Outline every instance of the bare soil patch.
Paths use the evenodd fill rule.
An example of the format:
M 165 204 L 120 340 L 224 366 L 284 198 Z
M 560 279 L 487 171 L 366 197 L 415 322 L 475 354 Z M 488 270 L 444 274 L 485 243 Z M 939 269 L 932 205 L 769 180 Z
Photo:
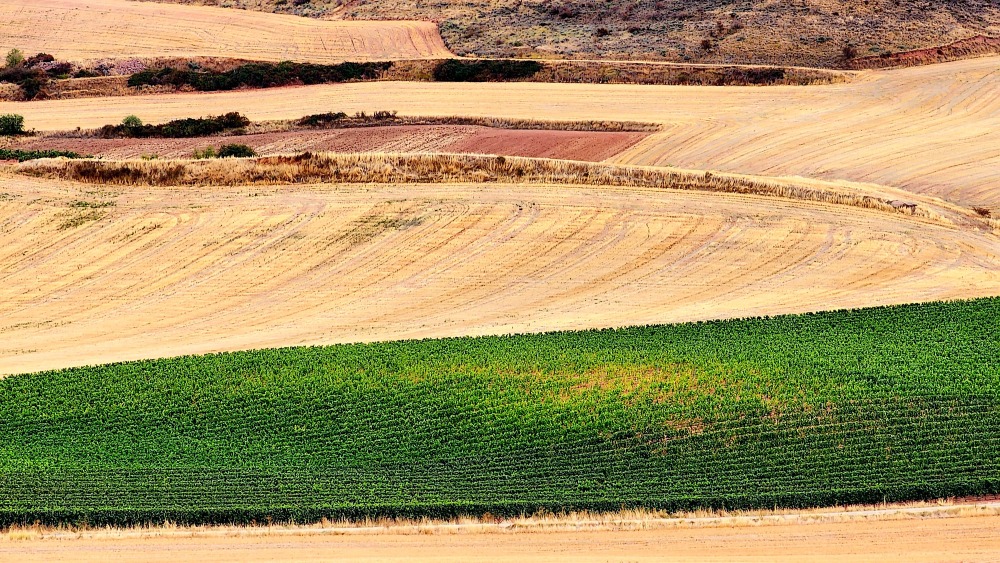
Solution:
M 247 144 L 263 155 L 310 151 L 349 152 L 440 152 L 489 154 L 552 158 L 585 161 L 598 161 L 610 158 L 645 138 L 649 133 L 633 132 L 557 131 L 495 129 L 476 126 L 431 125 L 427 126 L 392 126 L 323 130 L 302 130 L 245 135 L 205 137 L 189 139 L 122 139 L 31 137 L 16 141 L 17 148 L 28 149 L 70 150 L 82 154 L 113 158 L 133 158 L 156 156 L 163 158 L 190 158 L 194 151 L 205 147 L 231 143 Z

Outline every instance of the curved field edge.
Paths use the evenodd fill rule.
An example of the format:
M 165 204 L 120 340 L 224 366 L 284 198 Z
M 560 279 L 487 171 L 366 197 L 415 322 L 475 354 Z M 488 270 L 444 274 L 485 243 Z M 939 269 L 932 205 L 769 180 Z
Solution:
M 644 167 L 537 158 L 467 154 L 307 153 L 240 159 L 197 160 L 155 160 L 41 159 L 15 165 L 11 168 L 17 174 L 39 178 L 54 178 L 101 185 L 145 186 L 223 186 L 331 183 L 443 183 L 494 182 L 498 183 L 587 185 L 690 190 L 776 197 L 878 210 L 949 222 L 942 213 L 957 214 L 962 221 L 988 230 L 993 228 L 993 221 L 939 200 L 920 199 L 922 205 L 891 197 L 909 197 L 913 195 L 886 187 L 877 190 L 855 184 L 810 181 L 806 179 L 783 179 L 655 167 Z
M 1000 374 L 998 370 L 1000 298 L 611 330 L 263 350 L 107 365 L 10 377 L 0 382 L 0 523 L 85 523 L 98 526 L 170 521 L 187 524 L 399 517 L 515 516 L 543 511 L 610 511 L 638 507 L 660 510 L 797 508 L 995 494 L 1000 492 Z

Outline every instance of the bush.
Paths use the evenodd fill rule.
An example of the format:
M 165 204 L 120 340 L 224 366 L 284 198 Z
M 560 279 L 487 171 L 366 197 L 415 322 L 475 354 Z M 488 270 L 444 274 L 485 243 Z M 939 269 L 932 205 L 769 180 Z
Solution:
M 221 146 L 218 152 L 218 158 L 248 158 L 257 156 L 256 152 L 250 147 L 244 144 L 227 144 L 222 146 Z
M 15 48 L 10 50 L 6 56 L 6 67 L 11 68 L 18 66 L 24 62 L 24 56 L 22 52 L 18 49 Z
M 5 115 L 0 115 L 0 136 L 12 136 L 24 134 L 24 120 L 23 116 L 14 114 L 7 114 Z
M 347 118 L 347 114 L 343 112 L 328 112 L 326 113 L 309 115 L 302 118 L 295 123 L 300 126 L 320 127 L 328 125 L 343 119 Z
M 435 80 L 445 82 L 480 82 L 514 80 L 529 78 L 535 75 L 542 69 L 542 65 L 536 61 L 492 60 L 467 61 L 453 59 L 442 62 L 434 69 L 433 74 Z
M 169 67 L 158 69 L 150 69 L 131 75 L 128 82 L 129 87 L 152 86 L 171 86 L 178 87 L 188 85 L 200 91 L 225 91 L 243 87 L 264 88 L 300 83 L 306 85 L 342 82 L 350 80 L 368 80 L 375 79 L 393 64 L 389 62 L 373 62 L 359 63 L 347 62 L 336 65 L 324 65 L 305 63 L 295 63 L 286 61 L 277 64 L 267 63 L 249 63 L 225 72 L 217 72 L 191 69 L 186 70 Z
M 105 138 L 120 137 L 147 138 L 153 137 L 170 138 L 185 138 L 205 136 L 216 134 L 229 130 L 238 130 L 250 124 L 250 120 L 237 112 L 232 112 L 219 116 L 203 118 L 189 118 L 171 121 L 165 124 L 153 125 L 143 124 L 137 116 L 129 116 L 119 125 L 106 125 L 99 130 L 98 135 Z
M 195 159 L 209 159 L 216 158 L 217 154 L 214 148 L 210 146 L 202 150 L 195 150 L 194 155 L 193 155 Z
M 77 153 L 69 151 L 47 150 L 38 150 L 28 151 L 22 150 L 0 149 L 0 160 L 16 160 L 20 162 L 37 159 L 63 157 L 75 159 L 82 157 Z

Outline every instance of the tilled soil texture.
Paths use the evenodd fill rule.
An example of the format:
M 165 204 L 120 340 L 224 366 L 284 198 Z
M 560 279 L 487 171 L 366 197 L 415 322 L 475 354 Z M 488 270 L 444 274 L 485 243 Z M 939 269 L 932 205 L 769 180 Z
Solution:
M 100 127 L 134 113 L 149 123 L 237 110 L 255 121 L 299 118 L 306 114 L 333 111 L 355 112 L 387 109 L 411 116 L 467 116 L 562 120 L 602 120 L 662 123 L 664 129 L 614 157 L 615 162 L 768 175 L 794 175 L 827 180 L 849 180 L 893 186 L 1000 213 L 1000 58 L 994 57 L 871 73 L 850 83 L 823 86 L 721 87 L 551 84 L 520 83 L 358 83 L 208 94 L 181 94 L 0 104 L 0 113 L 24 114 L 27 127 L 48 130 Z
M 587 161 L 601 161 L 612 157 L 646 138 L 649 133 L 495 129 L 478 126 L 433 125 L 429 126 L 388 126 L 325 130 L 303 130 L 235 136 L 222 136 L 185 139 L 109 139 L 89 138 L 27 137 L 17 141 L 0 141 L 0 145 L 30 150 L 65 150 L 87 155 L 115 158 L 161 157 L 166 158 L 190 158 L 195 150 L 235 143 L 248 145 L 261 155 L 311 151 L 342 152 L 437 152 L 491 154 L 510 156 L 525 156 Z
M 0 0 L 0 41 L 5 50 L 15 46 L 28 54 L 44 52 L 63 60 L 121 59 L 131 57 L 192 57 L 205 56 L 267 61 L 288 60 L 321 63 L 451 57 L 434 23 L 410 21 L 356 22 L 331 22 L 285 15 L 199 6 L 181 6 L 119 0 Z
M 1000 239 L 981 228 L 850 206 L 767 197 L 656 189 L 496 184 L 322 184 L 318 185 L 138 187 L 88 184 L 7 175 L 0 184 L 0 374 L 127 360 L 278 346 L 605 327 L 764 315 L 1000 294 Z M 919 200 L 921 207 L 934 211 L 933 200 Z

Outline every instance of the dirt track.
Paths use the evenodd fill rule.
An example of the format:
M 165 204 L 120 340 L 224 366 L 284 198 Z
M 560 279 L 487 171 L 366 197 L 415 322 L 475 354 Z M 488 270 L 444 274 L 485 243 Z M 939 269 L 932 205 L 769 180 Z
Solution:
M 649 133 L 524 130 L 498 129 L 477 126 L 431 125 L 427 126 L 401 126 L 324 130 L 303 130 L 240 136 L 208 137 L 189 139 L 100 139 L 78 138 L 26 138 L 11 145 L 30 150 L 70 150 L 81 154 L 115 158 L 138 158 L 144 155 L 156 155 L 162 158 L 190 158 L 195 150 L 231 143 L 245 143 L 263 155 L 304 151 L 360 152 L 431 152 L 495 154 L 589 161 L 599 161 L 612 157 L 647 137 Z M 0 148 L 8 143 L 0 142 Z
M 391 108 L 407 115 L 461 115 L 570 120 L 588 119 L 664 122 L 669 130 L 653 136 L 613 159 L 622 162 L 778 175 L 797 175 L 825 179 L 846 179 L 894 186 L 943 197 L 968 206 L 980 205 L 1000 210 L 1000 58 L 983 58 L 931 66 L 872 73 L 850 84 L 802 87 L 693 87 L 545 84 L 362 83 L 210 94 L 187 94 L 0 104 L 0 113 L 17 112 L 26 116 L 27 126 L 45 130 L 98 127 L 134 113 L 149 122 L 238 110 L 255 120 L 297 118 L 308 113 L 337 110 L 349 112 Z
M 986 516 L 945 519 L 847 522 L 824 524 L 798 524 L 756 527 L 717 527 L 624 531 L 549 532 L 520 534 L 330 536 L 177 538 L 34 540 L 28 539 L 0 543 L 0 560 L 123 561 L 173 562 L 178 561 L 350 561 L 379 562 L 401 561 L 436 562 L 482 561 L 529 563 L 568 561 L 603 563 L 610 561 L 659 562 L 702 561 L 790 562 L 795 561 L 848 562 L 982 561 L 995 560 L 1000 548 L 997 532 L 1000 516 Z
M 76 61 L 109 58 L 179 56 L 204 56 L 269 61 L 289 60 L 328 63 L 355 61 L 451 57 L 434 24 L 429 22 L 390 22 L 328 21 L 259 12 L 209 7 L 160 4 L 122 0 L 0 0 L 0 48 L 3 52 L 16 47 L 28 54 L 46 52 L 62 60 Z
M 204 352 L 302 344 L 631 325 L 1000 294 L 1000 239 L 989 233 L 925 222 L 908 216 L 841 206 L 697 192 L 503 185 L 295 186 L 222 188 L 117 188 L 10 177 L 0 180 L 0 373 Z

